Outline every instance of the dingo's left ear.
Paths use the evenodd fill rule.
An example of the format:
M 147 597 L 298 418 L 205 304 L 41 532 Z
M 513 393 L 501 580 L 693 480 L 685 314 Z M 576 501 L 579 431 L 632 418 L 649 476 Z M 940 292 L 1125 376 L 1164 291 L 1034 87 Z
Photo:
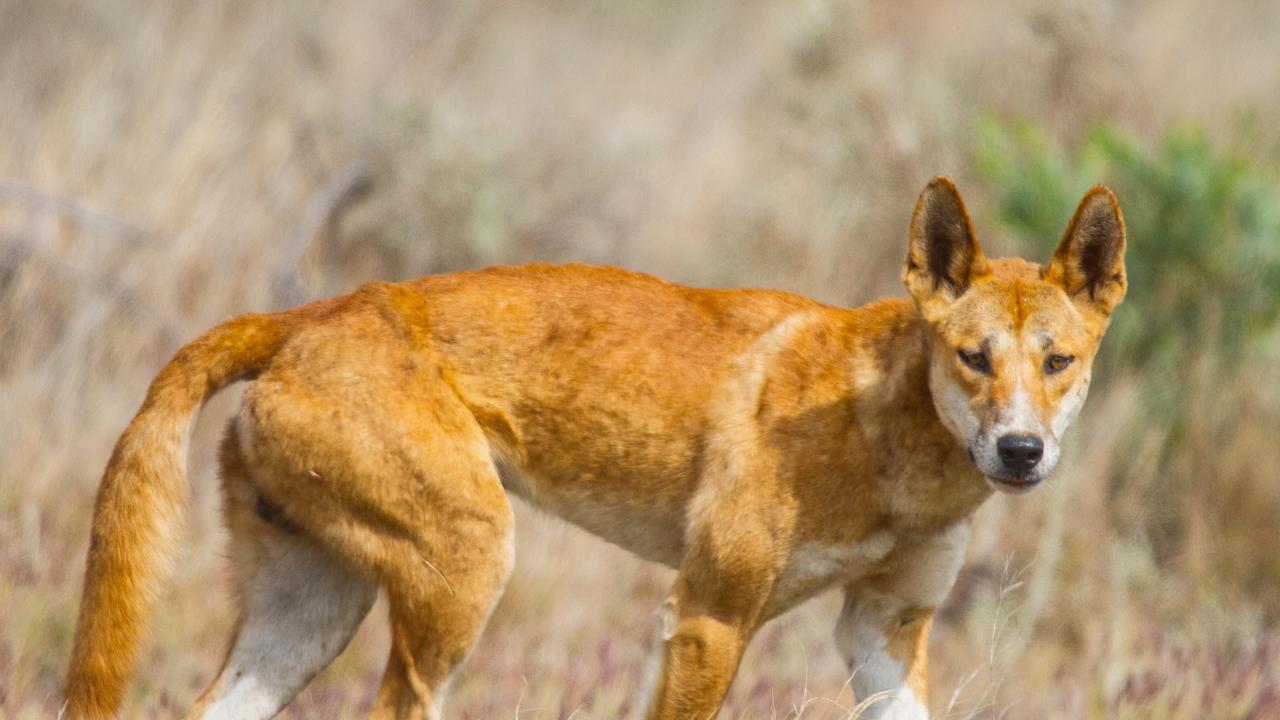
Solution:
M 924 188 L 916 204 L 910 226 L 908 258 L 903 273 L 903 280 L 926 320 L 935 321 L 947 306 L 967 290 L 971 281 L 989 273 L 989 266 L 981 250 L 959 192 L 950 179 L 938 175 Z
M 1127 285 L 1124 261 L 1126 234 L 1123 217 L 1116 196 L 1106 186 L 1098 185 L 1087 192 L 1077 209 L 1044 274 L 1045 279 L 1062 287 L 1078 306 L 1108 316 L 1124 297 Z

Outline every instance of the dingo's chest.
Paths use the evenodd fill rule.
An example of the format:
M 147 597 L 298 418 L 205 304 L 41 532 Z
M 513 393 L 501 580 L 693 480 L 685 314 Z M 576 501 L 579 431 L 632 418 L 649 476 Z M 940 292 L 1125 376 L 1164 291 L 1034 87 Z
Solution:
M 767 607 L 766 615 L 777 614 L 815 594 L 835 586 L 852 582 L 871 572 L 892 553 L 899 543 L 896 534 L 887 530 L 876 530 L 856 542 L 847 544 L 826 544 L 819 542 L 806 542 L 795 545 L 780 574 Z

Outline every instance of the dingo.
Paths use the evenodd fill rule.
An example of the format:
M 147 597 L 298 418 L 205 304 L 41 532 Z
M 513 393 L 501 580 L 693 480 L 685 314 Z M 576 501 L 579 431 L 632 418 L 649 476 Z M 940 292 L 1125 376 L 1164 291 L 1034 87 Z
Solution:
M 514 558 L 511 494 L 680 573 L 657 618 L 656 675 L 646 717 L 666 719 L 715 717 L 750 638 L 762 623 L 829 587 L 843 586 L 847 598 L 834 633 L 860 699 L 882 692 L 871 717 L 926 718 L 926 648 L 931 619 L 959 570 L 973 512 L 993 491 L 1026 492 L 1055 468 L 1060 440 L 1086 397 L 1095 350 L 1125 287 L 1123 219 L 1113 193 L 1100 185 L 1085 195 L 1048 266 L 984 257 L 955 185 L 936 177 L 915 203 L 903 278 L 911 296 L 844 310 L 774 290 L 695 290 L 609 267 L 506 267 L 362 287 L 352 294 L 273 314 L 242 316 L 212 329 L 184 348 L 161 370 L 112 455 L 99 491 L 68 688 L 67 713 L 72 718 L 108 718 L 119 708 L 136 660 L 145 621 L 167 572 L 185 499 L 184 450 L 194 413 L 208 396 L 235 380 L 252 380 L 220 451 L 224 500 L 239 607 L 237 630 L 221 671 L 190 712 L 193 718 L 271 717 L 344 648 L 382 586 L 389 596 L 392 648 L 372 714 L 379 718 L 439 718 L 447 686 L 474 645 L 508 579 Z

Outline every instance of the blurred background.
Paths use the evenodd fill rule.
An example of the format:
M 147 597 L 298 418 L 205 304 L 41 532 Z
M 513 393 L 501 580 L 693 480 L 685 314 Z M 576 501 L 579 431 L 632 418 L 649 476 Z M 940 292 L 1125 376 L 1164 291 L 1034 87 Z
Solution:
M 968 562 L 932 636 L 932 709 L 939 718 L 1266 718 L 1280 716 L 1280 145 L 1280 4 L 1266 0 L 1069 0 L 963 3 L 808 0 L 793 2 L 267 2 L 0 1 L 0 719 L 56 715 L 79 595 L 93 494 L 110 449 L 167 356 L 204 328 L 232 316 L 350 290 L 363 282 L 531 260 L 612 263 L 700 286 L 773 286 L 852 306 L 900 289 L 908 214 L 923 182 L 941 172 L 959 181 L 988 254 L 1047 259 L 1083 191 L 1100 180 L 1116 189 L 1128 220 L 1131 290 L 1103 347 L 1093 391 L 1057 478 L 1031 497 L 995 499 L 982 511 Z M 450 717 L 615 718 L 635 707 L 655 612 L 672 574 L 521 507 L 518 569 L 494 620 L 450 698 Z M 238 394 L 227 391 L 205 410 L 190 459 L 192 508 L 182 563 L 155 621 L 126 716 L 172 716 L 188 705 L 216 669 L 231 621 L 211 450 Z M 745 658 L 725 718 L 847 718 L 853 700 L 829 636 L 840 599 L 828 595 L 765 627 Z M 383 608 L 377 608 L 345 654 L 286 711 L 290 718 L 347 717 L 369 706 L 388 648 Z

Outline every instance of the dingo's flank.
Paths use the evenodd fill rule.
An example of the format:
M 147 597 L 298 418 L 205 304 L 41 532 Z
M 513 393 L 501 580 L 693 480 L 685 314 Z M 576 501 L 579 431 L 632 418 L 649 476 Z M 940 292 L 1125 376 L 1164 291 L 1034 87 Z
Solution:
M 903 280 L 912 296 L 845 310 L 779 291 L 690 289 L 615 268 L 536 266 L 492 269 L 363 287 L 352 294 L 273 314 L 246 315 L 214 328 L 184 348 L 161 370 L 112 455 L 98 494 L 81 609 L 67 687 L 68 717 L 110 718 L 120 705 L 137 658 L 145 621 L 169 569 L 185 500 L 184 453 L 194 414 L 206 398 L 234 380 L 251 381 L 221 449 L 224 504 L 240 617 L 222 669 L 190 713 L 197 718 L 266 718 L 275 714 L 345 647 L 381 587 L 388 594 L 393 645 L 372 713 L 377 718 L 438 718 L 446 692 L 504 590 L 514 559 L 511 494 L 644 557 L 679 570 L 669 597 L 656 612 L 655 671 L 646 717 L 666 720 L 715 717 L 749 641 L 762 623 L 826 589 L 841 586 L 847 597 L 834 634 L 860 700 L 878 696 L 868 717 L 926 718 L 926 642 L 932 617 L 959 571 L 973 512 L 994 491 L 1022 493 L 1042 482 L 1058 461 L 1060 440 L 1085 399 L 1098 342 L 1125 290 L 1123 220 L 1114 195 L 1099 185 L 1084 197 L 1048 265 L 984 257 L 955 185 L 937 177 L 922 192 L 911 219 Z

